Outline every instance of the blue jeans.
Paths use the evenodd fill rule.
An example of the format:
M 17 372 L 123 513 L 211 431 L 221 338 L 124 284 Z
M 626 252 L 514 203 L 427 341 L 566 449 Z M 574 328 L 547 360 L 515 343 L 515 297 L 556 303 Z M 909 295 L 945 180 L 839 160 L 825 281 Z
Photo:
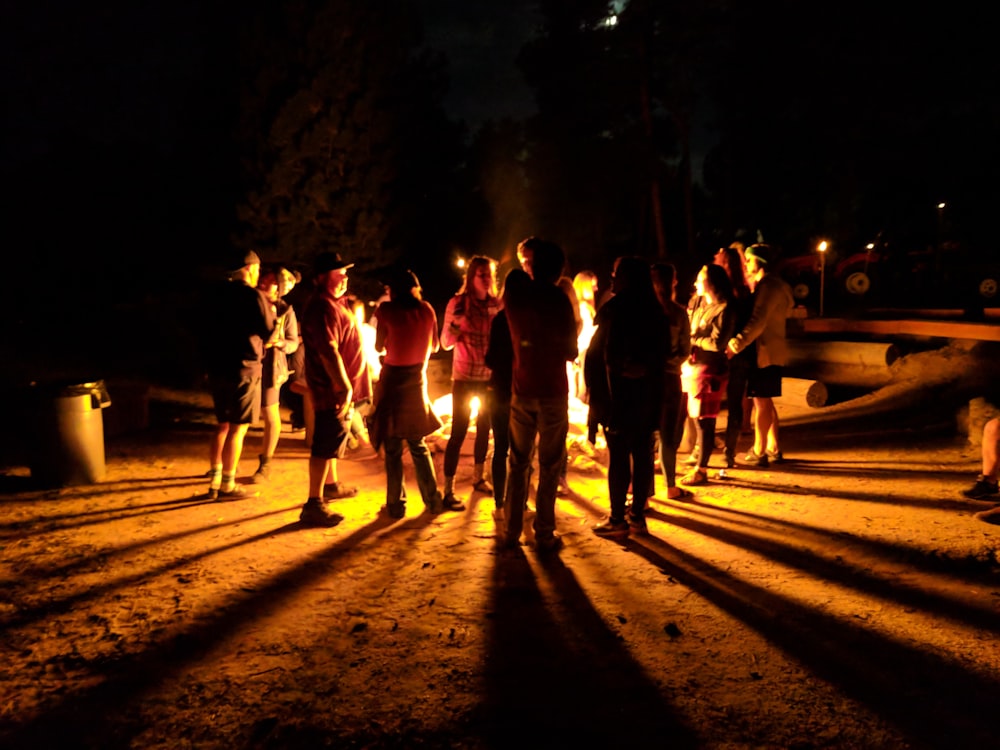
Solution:
M 386 505 L 402 502 L 403 476 L 402 454 L 404 440 L 408 446 L 416 471 L 418 487 L 425 505 L 432 506 L 438 493 L 435 472 L 428 448 L 423 438 L 415 440 L 396 437 L 388 437 L 384 438 L 385 465 L 387 480 Z
M 538 445 L 539 474 L 534 525 L 536 539 L 545 541 L 552 538 L 555 530 L 555 503 L 561 470 L 566 458 L 566 440 L 568 432 L 568 396 L 544 398 L 524 398 L 514 395 L 511 402 L 510 429 L 510 462 L 505 503 L 505 512 L 507 523 L 506 535 L 508 540 L 519 539 L 522 529 L 524 508 L 527 500 L 531 464 L 537 435 Z

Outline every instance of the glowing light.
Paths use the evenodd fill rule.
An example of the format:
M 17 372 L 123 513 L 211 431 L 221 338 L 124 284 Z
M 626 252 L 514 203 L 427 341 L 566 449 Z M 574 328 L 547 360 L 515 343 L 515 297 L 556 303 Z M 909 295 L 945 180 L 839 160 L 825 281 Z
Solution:
M 459 257 L 455 262 L 456 267 L 460 269 L 464 269 L 466 265 L 466 261 L 465 258 Z
M 817 249 L 821 253 L 825 253 L 829 246 L 828 242 L 824 240 L 820 242 Z
M 944 210 L 942 209 L 946 208 L 946 204 L 944 202 L 940 202 L 937 206 L 937 208 L 940 210 Z
M 869 243 L 866 245 L 866 249 L 870 251 L 871 249 L 872 251 L 875 247 L 875 244 L 873 243 Z

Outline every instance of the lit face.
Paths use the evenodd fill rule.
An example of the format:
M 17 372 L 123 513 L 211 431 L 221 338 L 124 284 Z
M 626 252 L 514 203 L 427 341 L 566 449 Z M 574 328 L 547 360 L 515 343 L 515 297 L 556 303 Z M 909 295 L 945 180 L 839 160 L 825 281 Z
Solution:
M 475 295 L 481 299 L 486 297 L 494 285 L 492 268 L 488 265 L 480 265 L 476 270 L 472 278 L 472 289 Z
M 284 271 L 281 275 L 280 279 L 278 283 L 277 292 L 279 297 L 285 297 L 296 286 L 295 278 L 291 273 Z
M 533 250 L 519 247 L 518 254 L 519 261 L 523 270 L 533 279 Z
M 728 257 L 724 251 L 725 250 L 720 248 L 716 253 L 713 258 L 714 264 L 718 265 L 724 268 L 728 271 Z
M 705 292 L 707 275 L 707 270 L 704 266 L 697 275 L 694 286 L 696 294 L 699 296 L 704 296 Z
M 272 303 L 278 301 L 278 284 L 276 276 L 272 273 L 265 273 L 259 278 L 258 287 Z
M 756 275 L 760 271 L 762 270 L 762 266 L 754 255 L 748 255 L 746 262 L 746 268 L 748 273 L 751 277 Z
M 324 287 L 329 294 L 335 298 L 340 298 L 346 293 L 348 284 L 348 278 L 347 269 L 339 269 L 327 272 Z
M 618 278 L 618 271 L 619 261 L 616 259 L 613 269 L 611 280 L 611 291 L 616 294 L 621 292 L 622 281 Z

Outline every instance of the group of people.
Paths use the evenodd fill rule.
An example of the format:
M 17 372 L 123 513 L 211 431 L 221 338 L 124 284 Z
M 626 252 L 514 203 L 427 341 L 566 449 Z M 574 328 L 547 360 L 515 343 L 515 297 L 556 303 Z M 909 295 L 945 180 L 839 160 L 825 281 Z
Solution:
M 616 260 L 612 282 L 613 296 L 597 311 L 595 334 L 586 356 L 585 375 L 590 401 L 590 436 L 603 428 L 609 449 L 608 473 L 610 516 L 593 530 L 602 537 L 646 533 L 645 508 L 655 489 L 654 456 L 657 433 L 661 468 L 667 483 L 667 498 L 683 499 L 692 495 L 686 487 L 708 482 L 707 468 L 715 445 L 716 422 L 725 399 L 729 412 L 725 448 L 726 467 L 736 466 L 736 452 L 746 395 L 753 399 L 754 443 L 742 463 L 757 467 L 782 458 L 778 440 L 778 422 L 772 399 L 781 395 L 782 368 L 788 359 L 784 325 L 793 303 L 791 291 L 781 278 L 767 272 L 773 255 L 766 245 L 754 245 L 744 252 L 736 246 L 720 250 L 713 263 L 703 266 L 696 277 L 694 293 L 687 308 L 677 303 L 677 274 L 673 265 L 658 263 L 651 266 L 639 257 L 623 257 Z M 693 468 L 677 482 L 676 459 L 686 421 L 693 420 L 697 441 L 689 459 Z
M 313 427 L 309 463 L 309 492 L 299 518 L 306 525 L 333 526 L 344 520 L 331 501 L 356 495 L 359 489 L 340 483 L 337 462 L 344 456 L 357 408 L 374 403 L 368 422 L 373 447 L 384 452 L 387 514 L 395 519 L 405 516 L 402 447 L 409 448 L 423 505 L 432 513 L 465 509 L 454 488 L 460 452 L 470 426 L 473 397 L 480 401 L 473 454 L 472 491 L 494 495 L 502 546 L 520 543 L 535 455 L 538 469 L 533 530 L 538 550 L 558 549 L 554 501 L 565 483 L 571 362 L 583 361 L 583 396 L 589 405 L 589 438 L 603 430 L 609 450 L 608 485 L 610 516 L 593 530 L 603 537 L 646 532 L 645 506 L 655 491 L 654 457 L 658 448 L 668 499 L 691 497 L 690 487 L 705 483 L 723 400 L 729 405 L 724 455 L 726 467 L 733 467 L 747 400 L 752 406 L 754 441 L 741 464 L 760 467 L 783 459 L 773 398 L 781 395 L 782 368 L 788 359 L 784 325 L 793 302 L 789 285 L 768 270 L 773 258 L 767 245 L 725 247 L 699 271 L 689 305 L 677 302 L 678 276 L 673 266 L 626 255 L 616 260 L 607 299 L 592 316 L 589 345 L 580 352 L 581 312 L 577 290 L 563 274 L 565 255 L 557 244 L 532 236 L 518 245 L 520 268 L 510 271 L 498 293 L 493 262 L 479 255 L 469 261 L 462 287 L 447 304 L 441 329 L 414 273 L 400 269 L 385 280 L 387 296 L 375 311 L 375 348 L 382 358 L 380 375 L 373 384 L 359 325 L 344 301 L 351 264 L 334 253 L 323 253 L 314 261 L 315 289 L 299 320 L 283 298 L 295 283 L 294 275 L 279 267 L 261 272 L 259 257 L 252 251 L 240 255 L 229 283 L 214 297 L 215 307 L 209 315 L 213 344 L 207 366 L 218 425 L 210 444 L 209 498 L 232 501 L 255 493 L 235 479 L 247 427 L 264 413 L 264 441 L 253 483 L 267 481 L 280 429 L 278 393 L 289 372 L 287 358 L 299 350 L 311 403 Z M 430 403 L 426 384 L 427 359 L 441 348 L 453 350 L 451 435 L 445 451 L 443 488 L 439 488 L 426 437 L 442 426 Z M 688 473 L 678 479 L 677 455 L 686 424 L 693 425 L 696 438 Z M 992 475 L 987 470 L 967 496 L 980 498 L 996 492 L 996 443 L 993 438 Z M 485 468 L 493 433 L 492 485 Z

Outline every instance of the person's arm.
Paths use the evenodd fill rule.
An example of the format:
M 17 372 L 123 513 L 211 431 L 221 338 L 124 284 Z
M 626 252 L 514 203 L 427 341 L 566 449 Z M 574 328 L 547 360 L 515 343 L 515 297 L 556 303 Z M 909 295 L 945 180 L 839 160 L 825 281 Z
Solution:
M 564 298 L 565 304 L 558 308 L 561 319 L 561 326 L 555 329 L 561 332 L 561 339 L 565 348 L 563 358 L 571 362 L 577 359 L 579 353 L 578 348 L 577 330 L 576 321 L 573 314 L 572 304 L 568 298 Z
M 461 332 L 465 317 L 464 309 L 460 309 L 460 302 L 464 304 L 464 295 L 456 295 L 447 304 L 439 341 L 441 348 L 447 351 L 453 349 L 455 345 L 461 338 Z
M 677 350 L 676 355 L 681 362 L 690 356 L 691 349 L 690 320 L 686 309 L 678 305 L 676 309 L 678 321 L 677 322 L 680 327 L 677 336 Z
M 731 338 L 728 345 L 728 351 L 737 354 L 743 350 L 759 337 L 764 330 L 769 317 L 780 302 L 780 296 L 772 292 L 772 288 L 770 284 L 759 283 L 750 319 L 741 331 Z
M 431 329 L 430 354 L 438 352 L 441 348 L 441 340 L 438 334 L 438 328 L 436 314 L 433 308 L 429 303 L 425 302 L 431 322 Z
M 386 313 L 383 307 L 384 303 L 377 308 L 374 318 L 376 318 L 376 334 L 374 344 L 375 351 L 381 354 L 385 353 L 385 344 L 388 334 L 388 327 L 385 322 Z
M 339 333 L 334 320 L 328 320 L 327 327 L 327 345 L 320 350 L 319 355 L 325 369 L 332 382 L 334 394 L 337 398 L 336 410 L 341 417 L 345 415 L 353 400 L 353 388 L 339 350 Z

